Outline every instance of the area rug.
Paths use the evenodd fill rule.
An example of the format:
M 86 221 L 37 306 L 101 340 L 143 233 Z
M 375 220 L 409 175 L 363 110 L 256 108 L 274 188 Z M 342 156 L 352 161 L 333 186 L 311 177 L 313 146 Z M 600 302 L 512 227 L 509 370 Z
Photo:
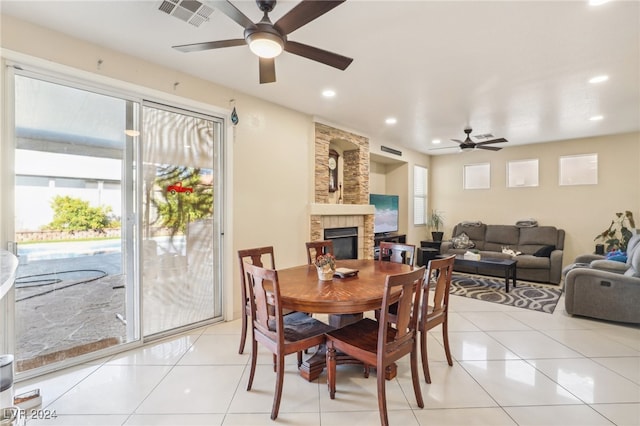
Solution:
M 496 303 L 548 313 L 552 314 L 562 293 L 561 289 L 543 285 L 538 285 L 533 283 L 518 281 L 516 289 L 510 285 L 509 293 L 505 293 L 505 286 L 504 279 L 484 277 L 455 273 L 452 277 L 452 282 L 450 294 L 467 297 L 484 301 Z

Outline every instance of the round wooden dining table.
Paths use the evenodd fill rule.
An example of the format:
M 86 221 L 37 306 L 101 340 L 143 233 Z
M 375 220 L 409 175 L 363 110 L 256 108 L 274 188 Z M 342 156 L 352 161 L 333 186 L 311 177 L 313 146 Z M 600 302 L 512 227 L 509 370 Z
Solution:
M 315 265 L 306 265 L 277 270 L 283 308 L 312 313 L 337 314 L 355 314 L 380 308 L 382 302 L 385 280 L 387 275 L 403 273 L 413 270 L 412 266 L 390 262 L 381 262 L 369 259 L 336 260 L 337 269 L 342 267 L 357 270 L 357 275 L 346 278 L 340 278 L 334 277 L 332 281 L 319 281 Z
M 282 308 L 311 313 L 329 314 L 329 324 L 335 327 L 340 327 L 363 318 L 363 312 L 375 310 L 381 308 L 386 276 L 396 274 L 409 272 L 415 268 L 409 265 L 389 262 L 382 262 L 369 259 L 336 260 L 336 268 L 347 268 L 359 271 L 356 275 L 345 278 L 334 277 L 332 281 L 322 281 L 318 279 L 318 274 L 314 265 L 304 265 L 278 270 L 278 279 L 280 288 Z M 304 361 L 300 369 L 301 376 L 310 381 L 318 377 L 325 366 L 324 350 L 320 349 L 315 355 Z M 350 359 L 338 357 L 338 363 L 350 363 Z M 393 372 L 387 372 L 387 377 L 396 374 Z

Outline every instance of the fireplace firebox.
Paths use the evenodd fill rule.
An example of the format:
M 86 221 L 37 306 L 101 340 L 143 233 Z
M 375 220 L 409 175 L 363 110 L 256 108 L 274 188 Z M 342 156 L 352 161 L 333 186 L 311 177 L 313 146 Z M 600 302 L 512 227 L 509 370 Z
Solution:
M 334 254 L 337 259 L 358 259 L 358 227 L 346 227 L 344 228 L 329 228 L 324 230 L 324 239 L 333 241 Z

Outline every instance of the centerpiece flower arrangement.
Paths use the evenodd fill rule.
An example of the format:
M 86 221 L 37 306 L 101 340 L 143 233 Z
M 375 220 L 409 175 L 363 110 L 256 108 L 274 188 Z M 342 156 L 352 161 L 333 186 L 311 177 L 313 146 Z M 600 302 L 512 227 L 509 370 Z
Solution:
M 315 265 L 317 269 L 319 279 L 324 281 L 328 281 L 333 279 L 333 275 L 336 269 L 335 258 L 333 255 L 330 254 L 318 255 L 315 261 Z

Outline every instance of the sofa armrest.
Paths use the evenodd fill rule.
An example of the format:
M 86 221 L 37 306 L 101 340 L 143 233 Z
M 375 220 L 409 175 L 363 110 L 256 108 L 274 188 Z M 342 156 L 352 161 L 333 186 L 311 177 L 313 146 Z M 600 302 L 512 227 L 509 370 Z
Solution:
M 640 282 L 640 278 L 632 277 L 590 268 L 576 268 L 568 272 L 565 278 L 565 308 L 568 313 L 615 321 L 636 323 L 640 323 Z
M 620 274 L 624 274 L 629 267 L 626 263 L 610 260 L 595 260 L 590 263 L 590 268 Z
M 442 241 L 441 244 L 440 249 L 440 253 L 443 254 L 447 254 L 448 251 L 453 248 L 453 242 L 449 241 Z
M 562 274 L 563 250 L 553 250 L 550 255 L 550 261 L 549 282 L 556 284 L 558 284 L 561 282 Z
M 606 257 L 602 255 L 592 254 L 585 254 L 579 256 L 575 259 L 574 263 L 591 263 L 592 261 L 599 260 L 604 260 L 607 258 Z

